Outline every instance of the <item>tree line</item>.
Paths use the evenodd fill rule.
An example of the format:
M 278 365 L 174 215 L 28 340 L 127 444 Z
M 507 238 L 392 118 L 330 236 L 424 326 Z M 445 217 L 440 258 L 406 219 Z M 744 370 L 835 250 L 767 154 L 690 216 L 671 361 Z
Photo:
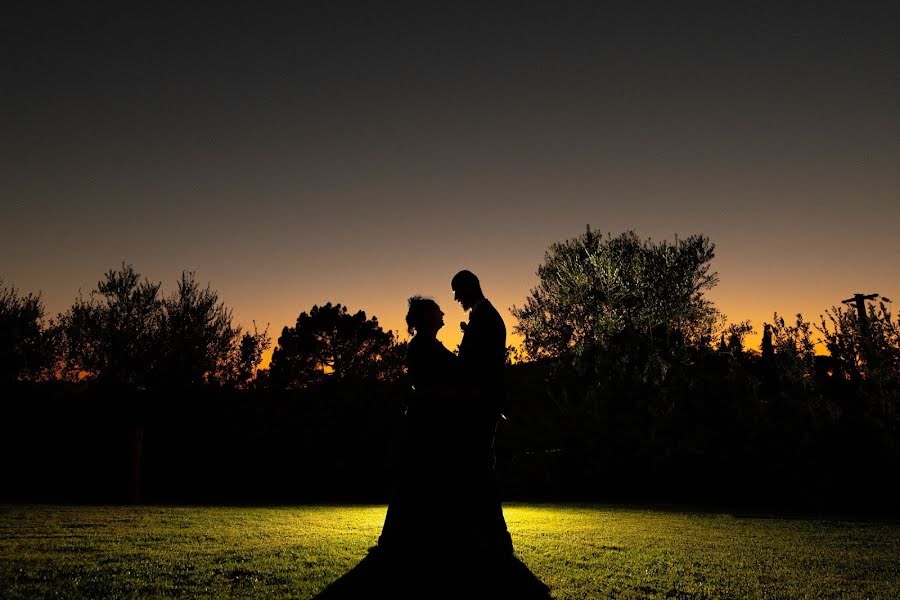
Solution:
M 359 380 L 396 381 L 402 376 L 406 345 L 391 332 L 383 330 L 375 316 L 368 318 L 363 310 L 352 314 L 345 305 L 328 303 L 300 313 L 294 326 L 282 329 L 269 369 L 259 371 L 263 353 L 272 345 L 268 329 L 245 332 L 233 323 L 232 314 L 209 284 L 202 288 L 191 271 L 182 273 L 172 294 L 161 294 L 161 284 L 142 279 L 131 265 L 122 264 L 122 268 L 108 271 L 86 298 L 80 295 L 69 309 L 47 322 L 40 294 L 21 294 L 15 287 L 0 286 L 0 381 L 86 381 L 152 390 L 205 386 L 244 389 L 255 387 L 279 389 L 302 389 L 329 381 Z
M 667 242 L 644 241 L 631 232 L 614 237 L 588 228 L 583 235 L 551 246 L 538 270 L 539 283 L 522 306 L 512 308 L 524 341 L 524 351 L 536 372 L 530 384 L 519 385 L 512 393 L 519 396 L 522 415 L 540 415 L 530 421 L 529 439 L 542 440 L 544 450 L 520 455 L 514 468 L 524 487 L 539 477 L 558 492 L 608 497 L 620 491 L 626 496 L 679 498 L 696 501 L 772 502 L 864 507 L 897 505 L 892 476 L 900 465 L 900 321 L 892 316 L 887 298 L 867 304 L 864 314 L 845 307 L 831 307 L 813 324 L 800 314 L 789 320 L 777 314 L 764 326 L 760 350 L 745 348 L 745 337 L 755 330 L 750 322 L 730 323 L 704 295 L 718 280 L 711 266 L 715 248 L 708 238 L 698 235 Z M 820 340 L 828 354 L 815 353 Z
M 41 297 L 33 294 L 22 295 L 13 287 L 0 287 L 0 380 L 5 381 L 89 381 L 133 387 L 137 389 L 166 389 L 202 385 L 247 387 L 271 341 L 266 331 L 245 332 L 233 324 L 232 313 L 209 285 L 201 287 L 192 272 L 183 272 L 172 294 L 162 295 L 160 285 L 141 278 L 131 265 L 122 264 L 121 269 L 108 271 L 86 298 L 80 294 L 69 309 L 47 322 Z
M 497 437 L 498 470 L 508 490 L 518 496 L 767 502 L 774 496 L 805 503 L 830 501 L 850 505 L 892 501 L 883 476 L 900 466 L 900 321 L 892 316 L 888 299 L 867 303 L 865 313 L 834 306 L 812 323 L 799 314 L 789 320 L 777 314 L 763 327 L 760 349 L 746 348 L 746 337 L 756 332 L 751 322 L 730 323 L 706 296 L 719 280 L 712 267 L 716 247 L 702 234 L 668 241 L 643 240 L 633 232 L 606 236 L 589 227 L 582 235 L 551 245 L 538 269 L 538 283 L 522 304 L 511 309 L 524 344 L 508 352 L 508 414 Z M 0 365 L 3 380 L 28 395 L 51 384 L 89 386 L 78 394 L 96 395 L 91 389 L 115 389 L 143 407 L 123 420 L 138 428 L 175 435 L 171 423 L 154 415 L 179 413 L 193 425 L 182 433 L 184 455 L 210 445 L 233 447 L 248 436 L 260 442 L 248 456 L 269 464 L 268 474 L 288 469 L 299 458 L 316 468 L 320 484 L 305 486 L 303 496 L 351 487 L 355 478 L 385 492 L 377 461 L 385 458 L 408 392 L 404 372 L 405 343 L 364 312 L 329 303 L 303 312 L 278 338 L 269 369 L 258 371 L 261 355 L 271 342 L 267 331 L 241 332 L 216 292 L 184 273 L 170 296 L 125 265 L 106 274 L 93 292 L 47 323 L 40 297 L 0 285 Z M 243 431 L 226 440 L 205 438 L 211 421 Z M 179 459 L 156 445 L 159 473 L 172 472 Z M 238 426 L 220 423 L 226 413 L 236 418 L 253 413 Z M 828 354 L 815 354 L 820 341 Z

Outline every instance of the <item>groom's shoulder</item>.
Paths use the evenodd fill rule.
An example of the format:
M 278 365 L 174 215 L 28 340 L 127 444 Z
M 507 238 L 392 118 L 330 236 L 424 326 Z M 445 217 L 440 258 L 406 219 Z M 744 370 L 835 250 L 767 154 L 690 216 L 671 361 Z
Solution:
M 477 315 L 478 319 L 495 324 L 498 324 L 504 327 L 502 318 L 497 310 L 489 300 L 486 299 L 481 302 L 473 313 L 473 316 Z
M 499 313 L 493 305 L 487 298 L 481 303 L 480 308 L 484 314 L 490 315 L 492 317 L 496 316 L 499 317 Z

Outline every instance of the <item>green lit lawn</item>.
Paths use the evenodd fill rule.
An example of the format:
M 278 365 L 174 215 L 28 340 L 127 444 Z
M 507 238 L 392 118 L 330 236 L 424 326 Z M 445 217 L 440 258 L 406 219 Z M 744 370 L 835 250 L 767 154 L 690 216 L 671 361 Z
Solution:
M 309 598 L 358 562 L 378 537 L 385 507 L 197 508 L 116 507 L 38 507 L 0 507 L 0 598 L 79 597 L 85 598 L 235 596 L 275 598 Z M 567 505 L 509 505 L 504 510 L 519 558 L 552 590 L 554 598 L 615 597 L 742 598 L 758 597 L 781 598 L 900 598 L 900 523 L 736 518 L 726 514 L 706 514 Z

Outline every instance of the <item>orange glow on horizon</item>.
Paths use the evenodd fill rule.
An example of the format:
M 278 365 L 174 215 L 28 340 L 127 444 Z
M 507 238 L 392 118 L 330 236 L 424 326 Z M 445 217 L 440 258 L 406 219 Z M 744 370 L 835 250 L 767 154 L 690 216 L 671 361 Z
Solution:
M 465 320 L 468 316 L 457 306 L 450 309 L 458 314 L 445 316 L 446 325 L 438 332 L 438 339 L 451 351 L 455 350 L 462 339 L 462 332 L 458 323 Z M 744 349 L 759 352 L 761 347 L 763 323 L 771 323 L 773 314 L 764 315 L 758 314 L 750 314 L 737 319 L 728 319 L 729 323 L 750 320 L 756 332 L 745 336 Z M 393 314 L 377 315 L 383 329 L 393 331 L 395 339 L 404 340 L 410 339 L 405 327 L 405 310 Z M 501 311 L 507 327 L 507 346 L 511 345 L 520 348 L 523 341 L 523 336 L 513 333 L 513 328 L 516 322 L 515 318 L 507 311 Z M 260 369 L 268 369 L 282 327 L 279 327 L 272 340 L 272 347 L 264 354 Z M 813 327 L 813 339 L 816 343 L 815 350 L 817 355 L 827 355 L 828 352 L 820 333 Z M 805 319 L 817 324 L 820 311 L 814 315 L 803 313 Z M 741 311 L 729 310 L 727 314 L 741 315 Z M 783 315 L 787 322 L 792 315 Z

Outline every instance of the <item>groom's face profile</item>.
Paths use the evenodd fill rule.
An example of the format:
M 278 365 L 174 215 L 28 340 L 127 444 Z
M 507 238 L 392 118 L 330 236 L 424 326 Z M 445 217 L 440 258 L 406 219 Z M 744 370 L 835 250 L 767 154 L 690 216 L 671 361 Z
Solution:
M 467 311 L 474 307 L 477 302 L 483 298 L 479 282 L 476 276 L 469 271 L 464 270 L 456 274 L 451 281 L 451 288 L 454 292 L 454 299 L 461 304 L 462 308 Z
M 464 286 L 458 286 L 453 289 L 454 293 L 454 300 L 458 302 L 462 306 L 463 310 L 469 310 L 473 304 L 472 299 L 472 295 L 467 292 Z

